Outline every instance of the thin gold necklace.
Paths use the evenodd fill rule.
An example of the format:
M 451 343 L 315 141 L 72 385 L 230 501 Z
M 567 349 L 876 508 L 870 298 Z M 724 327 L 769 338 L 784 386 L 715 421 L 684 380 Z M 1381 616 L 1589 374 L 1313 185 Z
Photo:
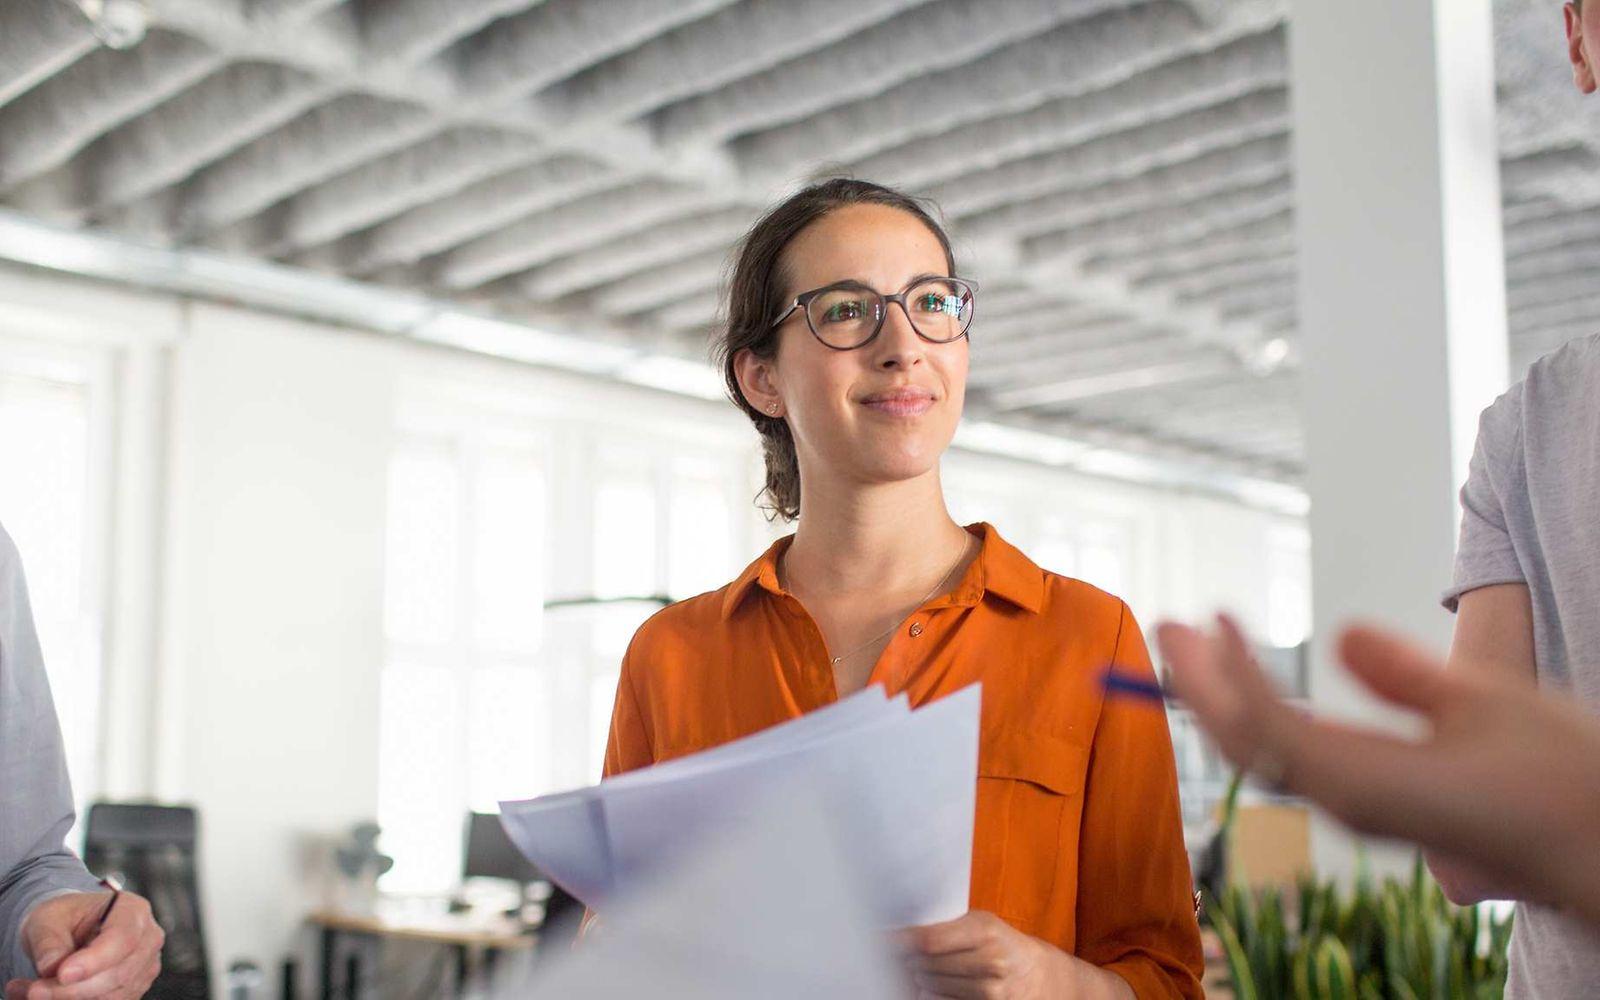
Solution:
M 918 601 L 912 610 L 920 607 L 935 596 L 945 585 L 964 559 L 971 547 L 972 537 L 970 533 L 956 560 L 925 597 Z M 844 653 L 831 658 L 830 665 L 835 668 L 845 659 L 871 646 L 897 629 L 904 619 L 896 622 L 864 643 Z M 782 580 L 779 585 L 784 585 Z M 785 584 L 784 589 L 789 589 Z

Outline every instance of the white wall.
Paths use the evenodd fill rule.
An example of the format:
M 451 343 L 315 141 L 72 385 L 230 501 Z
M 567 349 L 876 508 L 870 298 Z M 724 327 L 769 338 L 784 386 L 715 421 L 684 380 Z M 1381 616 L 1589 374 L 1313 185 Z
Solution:
M 306 884 L 305 841 L 376 813 L 378 669 L 383 658 L 381 585 L 385 535 L 384 509 L 396 360 L 367 338 L 330 336 L 300 324 L 219 307 L 195 306 L 174 357 L 170 401 L 167 611 L 157 708 L 159 757 L 154 791 L 164 800 L 192 802 L 200 808 L 206 847 L 202 866 L 214 960 L 224 963 L 239 954 L 274 965 L 303 919 L 306 898 L 287 889 Z

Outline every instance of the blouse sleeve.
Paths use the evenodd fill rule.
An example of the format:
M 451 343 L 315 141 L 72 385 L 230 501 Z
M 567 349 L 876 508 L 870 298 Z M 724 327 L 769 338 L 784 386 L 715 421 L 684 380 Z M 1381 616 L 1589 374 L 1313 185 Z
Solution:
M 623 658 L 614 705 L 602 776 L 609 777 L 646 766 L 654 762 L 652 745 L 638 694 L 634 663 L 636 657 L 635 646 L 631 644 Z
M 1123 697 L 1103 701 L 1091 749 L 1079 846 L 1078 957 L 1124 977 L 1139 998 L 1202 998 L 1203 959 L 1177 789 L 1176 772 L 1167 721 L 1162 708 Z M 1140 629 L 1124 603 L 1112 660 L 1117 670 L 1154 679 L 1154 673 Z

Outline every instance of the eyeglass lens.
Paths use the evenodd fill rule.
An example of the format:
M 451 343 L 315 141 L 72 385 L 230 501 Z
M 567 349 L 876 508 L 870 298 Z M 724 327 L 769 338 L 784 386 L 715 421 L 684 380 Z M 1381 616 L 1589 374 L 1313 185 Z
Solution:
M 889 304 L 878 292 L 864 286 L 846 286 L 826 291 L 810 300 L 807 306 L 807 319 L 816 335 L 832 347 L 846 348 L 860 346 L 872 337 L 883 319 Z M 970 324 L 972 313 L 972 293 L 965 284 L 944 279 L 929 279 L 910 288 L 905 292 L 906 312 L 916 332 L 926 340 L 942 343 L 958 339 Z

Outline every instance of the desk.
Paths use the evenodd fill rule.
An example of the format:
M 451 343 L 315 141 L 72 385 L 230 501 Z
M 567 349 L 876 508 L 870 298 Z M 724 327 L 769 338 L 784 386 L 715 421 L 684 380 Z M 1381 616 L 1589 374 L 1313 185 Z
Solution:
M 376 914 L 356 914 L 327 909 L 315 911 L 308 915 L 308 921 L 319 929 L 321 938 L 320 995 L 323 1000 L 334 1000 L 334 969 L 337 940 L 340 934 L 438 944 L 453 948 L 456 954 L 458 991 L 467 977 L 470 956 L 481 956 L 485 970 L 491 971 L 499 952 L 532 950 L 538 939 L 520 924 L 507 918 L 486 919 L 481 915 L 442 912 L 422 914 L 380 907 Z

